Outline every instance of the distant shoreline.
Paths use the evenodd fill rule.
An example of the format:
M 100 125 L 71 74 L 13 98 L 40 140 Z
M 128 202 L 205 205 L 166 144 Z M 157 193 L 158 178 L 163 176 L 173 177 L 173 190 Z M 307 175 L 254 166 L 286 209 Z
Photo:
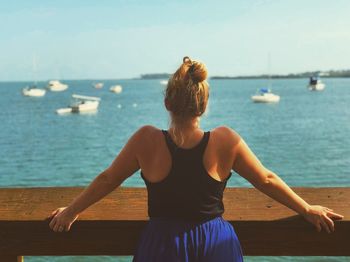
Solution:
M 312 75 L 308 76 L 266 76 L 242 76 L 232 77 L 220 76 L 216 76 L 210 77 L 210 79 L 215 80 L 245 80 L 264 79 L 269 79 L 267 78 L 274 79 L 303 79 L 308 78 Z M 350 76 L 323 76 L 322 78 L 324 79 L 331 78 L 350 78 Z
M 324 78 L 349 78 L 350 76 L 350 70 L 331 70 L 327 71 L 314 71 L 298 73 L 294 74 L 278 75 L 275 74 L 271 75 L 265 74 L 259 75 L 237 76 L 213 76 L 209 78 L 214 80 L 217 79 L 221 80 L 230 79 L 265 79 L 269 78 L 274 79 L 282 79 L 305 78 L 309 78 L 309 77 L 318 75 Z M 141 81 L 142 80 L 151 79 L 168 79 L 171 75 L 172 74 L 164 73 L 156 73 L 154 74 L 144 74 L 140 76 Z
M 260 75 L 234 76 L 212 76 L 208 79 L 213 80 L 241 80 L 248 79 L 246 80 L 259 79 L 295 79 L 308 78 L 312 76 L 318 75 L 323 78 L 350 78 L 350 69 L 348 70 L 341 70 L 319 71 L 313 71 L 293 74 L 279 75 L 275 74 L 271 75 L 264 74 Z M 143 74 L 139 77 L 129 78 L 122 78 L 118 79 L 108 78 L 105 79 L 101 78 L 96 78 L 74 79 L 58 79 L 61 81 L 89 81 L 93 82 L 100 81 L 114 81 L 137 80 L 163 80 L 171 78 L 171 74 L 167 73 L 153 73 L 151 74 Z M 0 83 L 19 82 L 33 82 L 33 80 L 0 80 Z M 51 79 L 47 79 L 45 80 L 39 80 L 36 82 L 47 82 Z

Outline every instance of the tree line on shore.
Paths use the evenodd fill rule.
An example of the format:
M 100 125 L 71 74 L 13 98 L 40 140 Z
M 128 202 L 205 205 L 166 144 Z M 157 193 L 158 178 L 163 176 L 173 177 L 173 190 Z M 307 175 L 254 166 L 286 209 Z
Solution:
M 257 75 L 237 76 L 213 76 L 209 78 L 211 79 L 261 79 L 270 78 L 274 79 L 285 78 L 307 78 L 311 76 L 320 76 L 322 77 L 333 78 L 350 77 L 350 70 L 330 70 L 328 71 L 313 71 L 298 73 L 281 75 L 275 74 L 268 75 L 268 74 Z M 171 75 L 172 74 L 164 73 L 156 73 L 152 74 L 142 74 L 140 78 L 141 79 L 168 79 Z

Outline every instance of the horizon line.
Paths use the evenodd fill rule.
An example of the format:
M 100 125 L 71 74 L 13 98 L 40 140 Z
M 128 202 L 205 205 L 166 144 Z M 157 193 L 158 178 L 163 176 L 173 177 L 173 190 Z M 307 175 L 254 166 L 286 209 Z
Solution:
M 307 71 L 295 73 L 281 74 L 267 74 L 267 73 L 252 75 L 238 75 L 234 76 L 226 75 L 213 75 L 207 78 L 209 79 L 214 78 L 244 79 L 254 79 L 265 78 L 269 76 L 272 78 L 302 78 L 307 76 L 303 76 L 297 77 L 296 75 L 306 74 L 319 73 L 339 72 L 350 71 L 350 69 L 330 69 L 328 70 L 321 70 Z M 171 75 L 171 73 L 143 73 L 137 77 L 123 78 L 108 78 L 110 77 L 102 78 L 94 78 L 90 77 L 84 78 L 50 78 L 33 81 L 34 80 L 1 80 L 0 78 L 0 83 L 13 82 L 47 82 L 51 80 L 68 81 L 102 81 L 100 80 L 109 81 L 132 80 L 145 80 L 166 79 L 164 78 L 152 78 L 146 79 L 141 76 L 153 75 Z M 336 78 L 338 77 L 323 75 L 322 78 Z M 341 76 L 337 78 L 347 78 L 350 76 Z

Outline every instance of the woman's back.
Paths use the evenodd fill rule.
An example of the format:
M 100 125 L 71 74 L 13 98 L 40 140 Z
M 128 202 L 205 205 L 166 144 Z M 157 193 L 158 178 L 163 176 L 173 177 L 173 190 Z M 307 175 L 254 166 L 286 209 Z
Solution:
M 146 180 L 152 183 L 156 183 L 162 181 L 168 176 L 172 166 L 172 160 L 171 153 L 167 145 L 166 138 L 161 130 L 151 126 L 144 126 L 142 133 L 144 143 L 139 146 L 139 150 L 138 161 L 143 175 Z M 210 135 L 205 149 L 203 153 L 203 165 L 209 176 L 215 180 L 220 181 L 225 181 L 230 174 L 233 165 L 235 154 L 234 149 L 240 138 L 232 134 L 232 131 L 225 127 L 219 127 L 210 131 Z M 189 149 L 193 148 L 200 143 L 204 135 L 203 131 L 199 129 L 188 139 L 185 138 L 185 142 L 181 147 L 176 146 L 181 149 Z M 171 141 L 175 144 L 174 140 L 171 134 L 168 131 Z
M 180 218 L 199 221 L 208 220 L 222 215 L 224 209 L 222 199 L 228 177 L 223 181 L 219 181 L 210 176 L 206 170 L 203 163 L 203 157 L 207 147 L 210 136 L 210 132 L 205 132 L 199 142 L 190 148 L 183 148 L 177 146 L 171 137 L 168 131 L 162 130 L 163 136 L 166 142 L 167 148 L 171 156 L 171 167 L 168 173 L 162 180 L 155 182 L 151 182 L 144 176 L 141 170 L 142 177 L 145 181 L 148 192 L 148 209 L 150 217 L 157 217 Z

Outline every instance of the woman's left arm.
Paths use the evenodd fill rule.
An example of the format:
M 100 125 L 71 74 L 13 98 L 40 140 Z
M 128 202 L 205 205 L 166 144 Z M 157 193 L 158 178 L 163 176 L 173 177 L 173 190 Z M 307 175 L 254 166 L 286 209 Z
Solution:
M 314 225 L 319 232 L 323 228 L 329 233 L 334 231 L 334 223 L 331 219 L 341 219 L 344 217 L 340 214 L 336 213 L 331 209 L 322 206 L 309 204 L 292 190 L 278 175 L 264 167 L 242 138 L 239 138 L 239 142 L 236 144 L 235 151 L 235 158 L 233 168 L 237 173 L 249 181 L 257 189 L 270 197 L 300 214 L 308 221 Z
M 78 197 L 73 200 L 69 206 L 56 209 L 49 217 L 53 217 L 49 225 L 52 230 L 56 232 L 69 231 L 72 224 L 77 219 L 79 214 L 87 208 L 100 200 L 116 188 L 127 178 L 136 172 L 140 168 L 137 156 L 138 156 L 139 148 L 142 143 L 142 138 L 146 128 L 140 128 L 130 139 L 109 167 L 95 178 L 92 182 Z

